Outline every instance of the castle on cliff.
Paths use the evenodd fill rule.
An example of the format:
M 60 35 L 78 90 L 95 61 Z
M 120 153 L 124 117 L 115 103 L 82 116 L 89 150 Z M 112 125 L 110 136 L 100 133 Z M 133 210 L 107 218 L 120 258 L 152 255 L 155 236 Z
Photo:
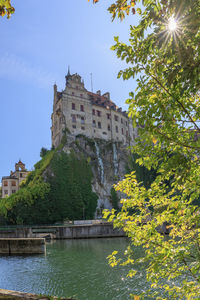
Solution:
M 131 119 L 128 117 L 127 113 L 120 108 L 112 101 L 111 101 L 109 92 L 107 92 L 102 95 L 100 90 L 95 93 L 89 91 L 85 88 L 84 83 L 80 75 L 76 74 L 71 75 L 69 71 L 65 77 L 66 79 L 66 84 L 65 89 L 61 92 L 57 91 L 57 87 L 55 83 L 54 88 L 54 97 L 53 106 L 51 134 L 52 136 L 52 146 L 57 147 L 60 143 L 63 135 L 66 131 L 75 136 L 80 135 L 84 135 L 90 138 L 96 138 L 116 142 L 120 142 L 125 145 L 132 145 L 135 138 L 136 132 L 133 128 Z

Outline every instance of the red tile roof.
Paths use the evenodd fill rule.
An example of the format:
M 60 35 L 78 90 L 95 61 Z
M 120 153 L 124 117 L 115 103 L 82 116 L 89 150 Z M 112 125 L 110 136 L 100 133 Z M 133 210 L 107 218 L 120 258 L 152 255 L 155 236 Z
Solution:
M 121 113 L 127 117 L 127 113 L 124 111 L 122 111 L 122 109 L 117 107 L 115 103 L 110 100 L 106 97 L 102 95 L 101 97 L 101 95 L 90 92 L 88 92 L 88 94 L 90 98 L 91 103 L 94 105 L 100 106 L 105 108 L 110 109 L 117 111 Z

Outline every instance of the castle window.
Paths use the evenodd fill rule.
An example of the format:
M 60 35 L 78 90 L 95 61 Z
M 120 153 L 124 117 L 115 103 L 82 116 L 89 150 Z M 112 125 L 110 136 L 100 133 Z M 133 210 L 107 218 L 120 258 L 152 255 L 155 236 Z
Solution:
M 82 128 L 80 129 L 85 130 L 85 127 L 83 126 L 80 127 Z
M 76 125 L 72 125 L 72 128 L 76 129 Z
M 118 121 L 118 117 L 119 116 L 115 115 L 114 116 L 115 121 Z
M 76 116 L 74 115 L 72 115 L 72 122 L 75 123 L 76 123 Z
M 128 138 L 128 131 L 126 131 L 126 135 Z
M 84 117 L 81 117 L 81 124 L 85 124 L 85 120 Z
M 108 112 L 107 114 L 107 119 L 110 119 L 111 117 L 111 116 Z
M 116 126 L 116 131 L 118 134 L 118 126 Z
M 75 103 L 72 103 L 72 110 L 75 110 Z
M 101 128 L 101 122 L 98 122 L 98 128 Z
M 4 190 L 4 194 L 7 195 L 8 194 L 8 190 Z
M 103 132 L 104 135 L 107 135 L 107 132 Z
M 83 96 L 83 94 L 80 94 L 81 99 Z
M 20 172 L 20 178 L 24 177 L 23 176 L 22 172 L 21 174 Z
M 76 86 L 76 89 L 78 89 L 78 86 Z
M 92 124 L 94 128 L 95 126 L 96 128 L 96 121 L 94 119 Z
M 101 115 L 101 111 L 98 111 L 97 109 L 97 116 L 100 117 Z
M 121 124 L 123 124 L 123 119 L 121 117 Z
M 11 185 L 14 186 L 16 186 L 16 182 L 14 181 L 12 181 Z
M 80 111 L 84 112 L 84 105 L 80 105 Z
M 111 129 L 110 124 L 108 124 L 108 131 L 112 130 Z
M 74 95 L 74 92 L 72 92 L 72 95 Z
M 124 130 L 125 129 L 121 128 L 122 136 L 124 134 Z
M 4 186 L 8 186 L 8 181 L 4 181 Z
M 93 109 L 92 112 L 93 115 L 95 115 L 95 109 Z

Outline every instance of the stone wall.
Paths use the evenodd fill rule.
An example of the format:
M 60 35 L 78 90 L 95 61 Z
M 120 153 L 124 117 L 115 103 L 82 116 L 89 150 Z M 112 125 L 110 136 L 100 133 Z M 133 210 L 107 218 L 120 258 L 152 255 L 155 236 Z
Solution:
M 12 255 L 27 254 L 44 254 L 46 251 L 45 239 L 41 238 L 0 238 L 0 254 Z
M 21 227 L 23 228 L 4 228 L 6 229 L 1 228 L 0 233 L 0 238 L 30 238 L 32 237 L 32 228 L 28 228 L 24 227 L 25 228 Z
M 36 300 L 52 300 L 56 299 L 63 300 L 76 300 L 73 298 L 60 298 L 52 296 L 40 295 L 15 291 L 10 290 L 0 289 L 0 300 L 15 300 L 19 299 Z
M 69 239 L 88 238 L 92 238 L 111 237 L 118 237 L 125 236 L 124 232 L 121 230 L 115 229 L 114 230 L 112 225 L 108 224 L 104 224 L 100 225 L 79 225 L 68 227 L 58 227 L 57 229 L 56 238 L 59 239 Z
M 15 229 L 8 231 L 4 231 L 0 230 L 0 241 L 3 237 L 5 240 L 5 234 L 8 239 L 14 236 L 17 238 L 27 234 L 28 231 L 30 238 L 45 237 L 49 237 L 53 239 L 66 239 L 89 238 L 96 238 L 113 237 L 117 237 L 126 236 L 122 230 L 114 229 L 112 224 L 106 223 L 104 224 L 82 225 L 59 226 L 41 226 L 30 228 L 21 228 Z M 2 245 L 2 248 L 7 247 Z

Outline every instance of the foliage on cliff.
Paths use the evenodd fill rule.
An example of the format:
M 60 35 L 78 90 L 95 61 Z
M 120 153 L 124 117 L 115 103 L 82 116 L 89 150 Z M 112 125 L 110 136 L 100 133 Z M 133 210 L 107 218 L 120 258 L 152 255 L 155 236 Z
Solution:
M 200 297 L 200 214 L 199 207 L 193 205 L 194 200 L 198 201 L 200 194 L 200 141 L 199 137 L 200 133 L 199 121 L 200 117 L 200 99 L 199 95 L 200 85 L 200 0 L 150 0 L 142 1 L 143 6 L 137 6 L 140 1 L 116 0 L 113 7 L 112 14 L 116 8 L 124 15 L 132 8 L 125 6 L 132 2 L 136 11 L 140 14 L 139 25 L 130 27 L 130 39 L 128 44 L 120 42 L 117 36 L 113 48 L 120 59 L 125 60 L 128 64 L 127 69 L 119 71 L 119 76 L 125 80 L 136 77 L 137 81 L 137 88 L 134 95 L 132 91 L 128 100 L 129 108 L 129 114 L 133 119 L 133 124 L 139 126 L 139 138 L 132 150 L 139 155 L 138 163 L 149 169 L 157 169 L 157 176 L 149 188 L 139 183 L 134 173 L 130 174 L 120 183 L 115 188 L 127 195 L 122 201 L 122 211 L 116 215 L 113 210 L 110 217 L 116 226 L 123 228 L 135 246 L 143 246 L 146 256 L 134 262 L 134 255 L 129 248 L 126 253 L 126 260 L 123 264 L 132 263 L 145 263 L 147 272 L 147 279 L 151 281 L 153 287 L 164 290 L 167 298 L 191 299 Z M 157 232 L 163 224 L 167 225 L 170 232 L 169 239 Z M 112 265 L 118 264 L 115 255 L 109 257 Z M 133 267 L 128 275 L 133 276 L 136 272 Z M 170 180 L 170 190 L 168 185 Z
M 88 162 L 82 157 L 78 159 L 77 158 L 75 153 L 67 154 L 64 151 L 55 155 L 51 163 L 51 172 L 53 172 L 53 177 L 51 174 L 47 174 L 47 180 L 51 186 L 51 190 L 49 194 L 49 201 L 54 204 L 54 214 L 56 219 L 63 219 L 67 218 L 71 220 L 74 219 L 93 219 L 97 204 L 97 198 L 96 194 L 92 192 L 91 179 L 92 181 L 92 173 L 91 168 Z
M 35 170 L 29 174 L 26 181 L 18 192 L 6 198 L 0 200 L 0 214 L 5 223 L 10 224 L 47 224 L 57 222 L 61 222 L 66 219 L 72 220 L 74 219 L 93 218 L 96 209 L 97 201 L 97 196 L 92 191 L 91 183 L 92 177 L 90 166 L 84 158 L 77 158 L 74 153 L 68 154 L 61 151 L 52 150 L 47 152 L 43 158 L 35 165 Z
M 136 178 L 138 182 L 142 182 L 141 183 L 145 188 L 149 188 L 155 179 L 157 175 L 157 174 L 156 170 L 152 168 L 150 169 L 146 168 L 142 163 L 138 163 L 140 162 L 139 158 L 141 157 L 135 153 L 131 153 L 131 155 L 129 155 L 128 162 L 126 169 L 126 174 L 128 174 L 134 171 L 135 171 Z

